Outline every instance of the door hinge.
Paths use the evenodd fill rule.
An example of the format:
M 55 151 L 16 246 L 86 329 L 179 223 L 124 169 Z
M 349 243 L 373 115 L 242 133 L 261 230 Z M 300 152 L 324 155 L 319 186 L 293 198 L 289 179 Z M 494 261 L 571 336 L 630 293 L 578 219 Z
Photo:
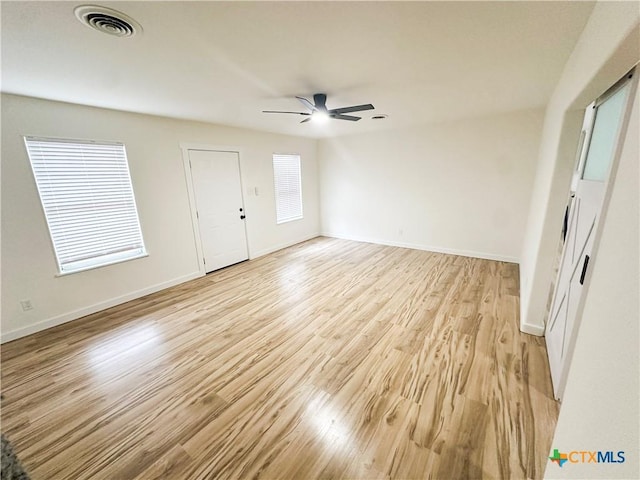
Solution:
M 204 257 L 203 258 L 203 264 L 206 264 L 206 261 Z
M 198 220 L 199 220 L 199 213 L 200 212 L 196 211 L 196 215 Z

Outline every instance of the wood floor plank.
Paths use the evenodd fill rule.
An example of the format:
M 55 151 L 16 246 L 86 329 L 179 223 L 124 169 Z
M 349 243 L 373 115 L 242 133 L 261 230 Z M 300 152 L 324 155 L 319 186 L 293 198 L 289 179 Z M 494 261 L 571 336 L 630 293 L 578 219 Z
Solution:
M 541 478 L 559 410 L 553 398 L 544 341 L 521 333 L 518 328 L 519 292 L 517 265 L 506 263 L 320 237 L 2 346 L 2 427 L 33 479 L 319 479 L 324 478 L 379 479 Z

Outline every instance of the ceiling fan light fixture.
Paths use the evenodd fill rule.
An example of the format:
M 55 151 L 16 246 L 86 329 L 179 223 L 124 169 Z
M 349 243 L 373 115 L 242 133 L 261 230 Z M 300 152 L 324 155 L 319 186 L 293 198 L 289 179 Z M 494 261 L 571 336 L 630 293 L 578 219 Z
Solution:
M 325 112 L 320 111 L 316 111 L 312 113 L 311 119 L 314 123 L 321 124 L 328 122 L 329 118 L 330 118 L 328 114 Z

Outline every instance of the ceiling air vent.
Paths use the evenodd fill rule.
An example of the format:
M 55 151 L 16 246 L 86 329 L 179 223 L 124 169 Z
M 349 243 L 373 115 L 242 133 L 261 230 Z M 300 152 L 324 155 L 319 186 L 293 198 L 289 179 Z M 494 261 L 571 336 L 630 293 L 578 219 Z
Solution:
M 131 37 L 142 32 L 142 28 L 139 23 L 122 13 L 112 9 L 100 6 L 92 5 L 83 5 L 75 8 L 74 12 L 77 18 L 85 25 L 100 32 L 114 36 L 121 37 Z

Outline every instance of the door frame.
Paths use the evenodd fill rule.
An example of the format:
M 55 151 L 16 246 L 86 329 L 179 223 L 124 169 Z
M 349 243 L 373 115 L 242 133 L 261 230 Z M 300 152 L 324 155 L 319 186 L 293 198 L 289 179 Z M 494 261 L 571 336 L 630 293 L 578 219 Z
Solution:
M 581 294 L 576 310 L 576 316 L 571 333 L 567 331 L 567 346 L 565 358 L 561 367 L 560 377 L 557 385 L 553 385 L 555 398 L 561 400 L 564 393 L 573 356 L 577 337 L 581 324 L 582 316 L 589 291 L 592 273 L 597 262 L 597 254 L 602 234 L 602 229 L 607 213 L 620 158 L 624 144 L 624 138 L 627 131 L 633 105 L 636 98 L 640 68 L 635 66 L 586 107 L 594 108 L 600 105 L 627 82 L 630 82 L 629 96 L 627 100 L 617 136 L 614 150 L 605 185 L 601 206 L 593 228 L 593 242 L 589 264 L 586 273 Z M 581 177 L 584 167 L 595 120 L 595 115 L 590 115 L 590 124 L 585 136 L 580 135 L 582 142 L 576 147 L 581 150 L 577 156 L 577 172 Z M 547 334 L 552 312 L 556 299 L 559 278 L 561 273 L 560 268 L 556 275 L 552 301 L 546 321 L 544 333 Z M 571 200 L 572 191 L 569 191 L 568 201 Z M 562 255 L 564 257 L 564 245 Z M 574 180 L 572 176 L 572 186 Z
M 194 188 L 192 178 L 192 174 L 189 156 L 189 150 L 197 150 L 219 152 L 236 153 L 238 156 L 238 163 L 242 203 L 246 215 L 246 203 L 242 170 L 243 149 L 235 146 L 225 146 L 194 143 L 185 143 L 181 142 L 180 146 L 182 153 L 183 166 L 188 196 L 194 242 L 197 256 L 196 260 L 200 276 L 206 276 L 204 256 L 197 212 L 197 207 Z M 247 250 L 249 260 L 253 257 L 249 240 L 247 225 L 250 217 L 246 217 L 244 224 L 244 230 L 247 243 Z

